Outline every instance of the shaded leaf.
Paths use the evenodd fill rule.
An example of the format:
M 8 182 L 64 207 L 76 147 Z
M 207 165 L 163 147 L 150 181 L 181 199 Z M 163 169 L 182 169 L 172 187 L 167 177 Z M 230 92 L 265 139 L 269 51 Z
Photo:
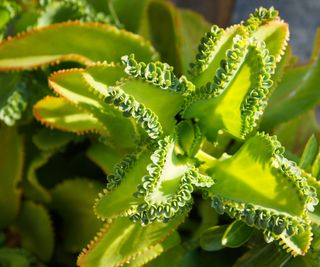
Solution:
M 53 252 L 54 242 L 54 236 L 52 224 L 49 215 L 48 211 L 42 206 L 38 204 L 31 202 L 23 202 L 19 215 L 14 225 L 14 228 L 20 235 L 22 246 L 31 252 L 37 255 L 41 260 L 45 261 L 49 261 L 51 257 Z
M 92 209 L 95 197 L 102 188 L 102 185 L 97 182 L 82 178 L 66 180 L 56 186 L 51 190 L 52 196 L 52 202 L 50 205 L 59 215 L 62 219 L 62 239 L 61 243 L 67 251 L 74 253 L 79 252 L 90 240 L 95 233 L 102 227 L 102 223 L 95 216 Z
M 17 133 L 17 129 L 14 127 L 6 127 L 0 124 L 0 145 L 1 149 L 0 156 L 0 211 L 1 209 L 0 218 L 0 229 L 6 227 L 16 217 L 20 205 L 20 201 L 21 191 L 18 187 L 18 183 L 21 181 L 22 175 L 22 171 L 24 160 L 24 149 L 22 137 Z

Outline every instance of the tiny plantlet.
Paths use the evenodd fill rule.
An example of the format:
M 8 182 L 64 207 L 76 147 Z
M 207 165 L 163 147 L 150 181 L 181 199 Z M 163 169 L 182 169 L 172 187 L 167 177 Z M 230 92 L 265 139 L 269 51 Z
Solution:
M 52 0 L 29 4 L 4 0 L 0 4 L 0 145 L 0 266 L 70 266 L 91 267 L 230 266 L 320 266 L 320 260 L 320 168 L 319 125 L 316 120 L 315 108 L 320 102 L 318 87 L 320 81 L 319 36 L 318 32 L 310 62 L 300 66 L 289 45 L 289 28 L 274 8 L 257 8 L 246 20 L 225 29 L 210 25 L 196 13 L 176 8 L 167 1 L 157 0 L 110 1 Z

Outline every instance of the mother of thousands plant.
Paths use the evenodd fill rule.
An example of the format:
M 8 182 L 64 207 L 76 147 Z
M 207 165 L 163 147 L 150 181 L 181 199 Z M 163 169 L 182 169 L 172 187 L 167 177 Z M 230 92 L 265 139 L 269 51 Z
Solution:
M 132 266 L 320 266 L 320 210 L 317 196 L 320 192 L 320 152 L 316 136 L 312 135 L 303 151 L 306 140 L 313 133 L 317 135 L 319 130 L 314 118 L 314 106 L 320 102 L 319 86 L 319 37 L 309 64 L 298 65 L 287 43 L 289 36 L 288 26 L 274 9 L 258 8 L 247 20 L 226 29 L 208 25 L 201 17 L 189 11 L 176 9 L 166 1 L 88 1 L 46 1 L 30 4 L 6 1 L 0 3 L 0 26 L 5 38 L 0 44 L 0 118 L 3 122 L 0 128 L 1 159 L 0 164 L 0 232 L 0 266 L 71 266 L 75 255 L 98 230 L 96 237 L 79 255 L 77 265 L 85 267 Z M 194 47 L 203 30 L 207 30 L 196 51 Z M 146 39 L 150 39 L 166 63 Z M 107 180 L 101 179 L 103 172 L 107 174 Z M 287 146 L 286 152 L 280 141 Z

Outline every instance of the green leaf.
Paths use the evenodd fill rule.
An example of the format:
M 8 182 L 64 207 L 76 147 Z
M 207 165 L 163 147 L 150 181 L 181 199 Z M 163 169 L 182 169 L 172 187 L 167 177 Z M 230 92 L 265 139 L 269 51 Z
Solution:
M 297 117 L 286 122 L 280 124 L 276 126 L 273 132 L 278 138 L 278 139 L 283 145 L 287 149 L 293 153 L 300 156 L 303 152 L 305 145 L 312 134 L 320 133 L 320 126 L 317 121 L 316 114 L 315 110 L 312 109 Z
M 311 166 L 315 159 L 317 155 L 319 146 L 316 138 L 313 134 L 309 139 L 306 145 L 300 160 L 299 166 L 303 169 L 310 172 L 311 170 Z
M 312 168 L 312 175 L 318 179 L 319 181 L 320 179 L 320 149 L 319 152 L 316 157 L 313 163 Z
M 200 244 L 201 248 L 207 251 L 217 251 L 223 249 L 224 247 L 222 243 L 222 238 L 225 232 L 228 227 L 228 225 L 217 225 L 219 226 L 214 226 L 209 228 L 205 231 L 204 231 L 200 237 Z
M 111 224 L 107 224 L 97 236 L 97 239 L 90 244 L 87 250 L 84 250 L 78 259 L 78 265 L 82 267 L 111 267 L 120 266 L 135 259 L 136 257 L 149 250 L 155 246 L 164 242 L 174 231 L 183 220 L 185 216 L 181 216 L 167 223 L 156 222 L 146 227 L 144 227 L 139 224 L 133 223 L 126 217 L 120 218 L 120 217 L 112 221 Z
M 313 211 L 315 206 L 318 202 L 314 189 L 306 182 L 309 175 L 300 169 L 292 162 L 286 159 L 283 155 L 284 150 L 275 138 L 264 134 L 259 133 L 247 141 L 236 154 L 231 157 L 225 158 L 215 162 L 213 168 L 208 171 L 215 180 L 215 184 L 210 188 L 210 192 L 213 196 L 213 206 L 217 212 L 221 214 L 225 212 L 231 217 L 244 222 L 249 225 L 263 230 L 267 237 L 267 240 L 279 239 L 286 245 L 288 249 L 293 255 L 300 254 L 304 254 L 308 249 L 308 239 L 311 240 L 311 233 L 308 228 L 309 221 L 305 218 L 308 211 Z M 255 149 L 259 146 L 259 150 Z
M 17 84 L 21 78 L 21 76 L 17 73 L 0 73 L 0 83 L 1 87 L 0 94 L 0 109 L 6 104 L 7 100 L 9 97 L 13 93 L 15 89 Z
M 270 245 L 265 245 L 257 247 L 251 249 L 240 258 L 237 261 L 233 267 L 254 267 L 259 266 L 263 267 L 280 266 L 287 266 L 286 263 L 290 260 L 291 256 L 290 254 L 286 253 L 283 251 L 279 251 L 279 249 L 273 244 L 268 244 Z
M 236 25 L 231 27 L 224 30 L 214 25 L 205 35 L 201 40 L 198 49 L 195 62 L 191 64 L 191 68 L 189 72 L 192 74 L 192 82 L 198 87 L 204 86 L 208 83 L 213 81 L 213 78 L 220 66 L 222 60 L 226 59 L 226 52 L 232 48 L 233 42 L 234 37 L 238 35 L 245 37 L 247 35 L 244 28 L 240 25 Z
M 26 197 L 31 200 L 38 202 L 49 203 L 51 200 L 51 196 L 47 188 L 42 185 L 38 179 L 37 170 L 44 166 L 44 165 L 48 163 L 49 159 L 53 156 L 54 152 L 50 151 L 43 152 L 37 151 L 35 154 L 27 165 L 26 170 L 26 179 L 23 180 L 23 186 L 25 193 Z M 28 154 L 30 152 L 27 150 Z
M 207 31 L 209 28 L 209 23 L 204 20 L 201 16 L 190 11 L 176 9 L 169 1 L 154 0 L 150 2 L 148 9 L 148 20 L 150 27 L 151 38 L 157 50 L 160 52 L 161 58 L 164 62 L 167 62 L 175 68 L 178 75 L 187 74 L 188 66 L 195 56 L 197 44 L 201 37 L 203 31 Z M 162 23 L 158 24 L 160 20 Z
M 25 251 L 20 249 L 12 248 L 0 248 L 0 266 L 20 267 L 30 267 L 32 266 L 32 262 L 34 259 Z
M 37 120 L 38 120 L 43 124 L 50 128 L 55 128 L 63 131 L 67 131 L 80 134 L 91 132 L 106 134 L 105 129 L 101 123 L 94 117 L 92 115 L 80 110 L 69 103 L 66 99 L 59 97 L 54 97 L 48 96 L 43 99 L 36 103 L 36 104 L 33 108 L 33 113 Z
M 111 87 L 108 74 L 115 66 L 106 65 L 104 66 L 96 66 L 90 67 L 84 72 L 83 76 L 86 81 L 100 96 L 105 98 L 105 102 L 109 103 L 110 106 L 122 112 L 127 116 L 131 116 L 138 122 L 151 138 L 156 139 L 162 134 L 162 129 L 164 133 L 171 133 L 175 125 L 175 115 L 180 111 L 183 101 L 182 95 L 173 90 L 163 89 L 139 78 L 133 78 L 122 79 L 115 87 Z
M 298 116 L 315 107 L 320 101 L 317 85 L 320 81 L 319 75 L 320 69 L 320 58 L 310 63 L 299 66 L 295 66 L 288 69 L 285 73 L 281 82 L 279 82 L 278 86 L 272 95 L 270 99 L 268 107 L 265 112 L 262 123 L 262 127 L 265 129 L 269 129 L 281 123 L 297 117 Z
M 102 227 L 102 223 L 95 216 L 92 209 L 95 197 L 102 188 L 102 185 L 97 182 L 82 178 L 66 180 L 56 186 L 51 190 L 52 198 L 51 206 L 62 219 L 62 230 L 63 239 L 61 244 L 68 252 L 77 253 L 87 244 L 95 233 Z
M 126 29 L 132 32 L 138 32 L 141 26 L 142 20 L 145 14 L 148 5 L 150 1 L 148 0 L 133 0 L 129 1 L 125 0 L 109 0 L 110 3 L 112 3 L 112 6 L 121 24 L 123 24 L 125 29 Z
M 271 55 L 275 57 L 276 62 L 279 62 L 281 59 L 287 46 L 287 42 L 289 39 L 289 29 L 288 24 L 278 18 L 270 21 L 262 25 L 251 34 L 252 37 L 259 41 L 264 41 L 268 50 Z
M 133 196 L 137 189 L 137 185 L 141 182 L 142 177 L 148 173 L 146 167 L 151 161 L 150 156 L 151 152 L 142 150 L 142 151 L 133 153 L 124 158 L 121 162 L 114 167 L 113 173 L 107 177 L 108 181 L 107 188 L 99 196 L 94 207 L 94 210 L 98 217 L 106 219 L 111 219 L 115 217 L 127 215 L 133 207 L 138 205 L 142 201 Z
M 111 19 L 106 15 L 101 12 L 96 12 L 92 7 L 90 1 L 82 1 L 66 0 L 64 1 L 49 1 L 45 6 L 37 20 L 37 26 L 44 26 L 65 21 L 77 20 L 85 22 L 90 21 L 94 22 L 109 23 Z
M 218 136 L 226 132 L 239 139 L 245 139 L 248 134 L 252 132 L 257 125 L 259 119 L 263 113 L 268 97 L 269 89 L 272 84 L 270 77 L 274 70 L 274 62 L 273 57 L 268 55 L 268 51 L 262 47 L 255 43 L 238 35 L 233 38 L 233 44 L 232 49 L 226 51 L 227 60 L 223 61 L 214 78 L 214 82 L 200 88 L 188 96 L 183 113 L 183 117 L 187 119 L 193 118 L 197 120 L 200 128 L 209 140 L 213 142 L 217 140 Z
M 1 88 L 0 93 L 0 118 L 5 124 L 9 126 L 13 126 L 17 120 L 21 119 L 21 114 L 26 107 L 26 101 L 23 95 L 24 92 L 19 87 L 22 83 L 18 81 L 21 80 L 21 75 L 14 73 L 0 73 L 0 84 Z
M 151 261 L 145 265 L 143 266 L 148 267 L 160 267 L 167 266 L 174 267 L 178 267 L 180 266 L 180 262 L 182 257 L 185 252 L 184 248 L 181 246 L 176 245 L 176 246 L 173 247 L 165 251 L 159 256 Z M 167 238 L 170 239 L 170 238 L 171 237 Z
M 1 212 L 0 217 L 0 229 L 6 227 L 17 216 L 20 203 L 21 189 L 18 188 L 18 185 L 22 178 L 22 172 L 24 160 L 24 149 L 22 136 L 18 134 L 16 127 L 6 127 L 0 124 L 0 145 L 1 149 L 0 156 L 0 208 Z
M 253 228 L 252 228 L 248 226 L 244 223 L 240 221 L 235 221 L 231 224 L 230 224 L 224 233 L 221 242 L 223 246 L 233 248 L 239 247 L 246 243 L 250 238 L 253 232 Z
M 180 237 L 178 233 L 174 231 L 174 233 L 162 242 L 154 246 L 137 257 L 129 263 L 124 264 L 123 266 L 130 267 L 150 266 L 148 265 L 155 266 L 157 263 L 159 267 L 160 266 L 164 266 L 165 265 L 160 265 L 158 264 L 164 263 L 163 260 L 164 257 L 160 258 L 161 256 L 165 255 L 165 257 L 171 256 L 170 254 L 168 255 L 167 253 L 172 251 L 180 242 Z M 166 258 L 170 260 L 170 266 L 173 266 L 172 262 L 173 258 Z M 173 255 L 177 256 L 176 254 Z
M 51 220 L 47 211 L 44 207 L 38 204 L 31 202 L 24 202 L 21 207 L 19 215 L 14 225 L 14 229 L 19 233 L 21 240 L 22 246 L 39 257 L 42 261 L 49 261 L 53 253 L 54 241 L 53 227 L 52 226 Z
M 201 145 L 203 140 L 203 136 L 198 126 L 190 121 L 182 121 L 177 125 L 176 129 L 177 133 L 178 143 L 181 148 L 189 157 L 193 157 L 198 151 Z
M 156 53 L 149 43 L 145 41 L 140 37 L 124 30 L 120 30 L 110 25 L 96 23 L 65 22 L 56 24 L 45 27 L 37 28 L 2 42 L 0 46 L 0 70 L 5 70 L 28 69 L 50 64 L 57 63 L 61 61 L 73 61 L 85 64 L 89 64 L 95 61 L 103 60 L 119 62 L 122 55 L 131 53 L 135 53 L 140 60 L 148 61 L 157 58 Z M 57 35 L 61 41 L 56 40 Z M 85 44 L 91 44 L 90 46 Z
M 87 113 L 98 120 L 100 125 L 103 125 L 105 136 L 109 141 L 111 143 L 117 147 L 125 149 L 135 147 L 134 138 L 136 134 L 134 126 L 132 121 L 126 118 L 118 111 L 114 109 L 104 101 L 103 97 L 93 90 L 82 78 L 83 69 L 74 69 L 70 70 L 65 70 L 56 72 L 49 77 L 49 85 L 55 92 L 66 99 L 70 104 Z M 104 78 L 106 82 L 106 85 L 111 86 L 116 80 L 119 74 L 119 70 L 116 66 L 112 65 L 110 67 L 111 71 L 106 73 Z M 117 75 L 113 75 L 114 70 L 116 70 Z
M 132 217 L 133 221 L 139 221 L 143 224 L 147 224 L 156 220 L 165 222 L 190 210 L 193 200 L 191 194 L 194 189 L 194 185 L 199 186 L 208 187 L 214 182 L 210 179 L 207 184 L 192 166 L 192 161 L 182 157 L 175 151 L 176 145 L 175 137 L 168 136 L 158 142 L 158 146 L 151 156 L 152 162 L 147 166 L 148 174 L 143 176 L 137 188 L 137 191 L 134 195 L 143 202 L 132 209 Z
M 73 140 L 76 136 L 70 133 L 62 132 L 63 131 L 58 131 L 46 128 L 41 128 L 34 136 L 33 134 L 32 140 L 33 142 L 40 150 L 45 151 L 52 151 L 60 149 L 66 145 Z
M 87 155 L 90 160 L 91 160 L 101 168 L 104 172 L 104 173 L 108 174 L 112 173 L 113 169 L 113 167 L 117 164 L 121 162 L 121 161 L 127 153 L 132 151 L 122 151 L 118 148 L 117 147 L 113 147 L 109 145 L 98 142 L 96 142 L 91 145 L 87 151 Z

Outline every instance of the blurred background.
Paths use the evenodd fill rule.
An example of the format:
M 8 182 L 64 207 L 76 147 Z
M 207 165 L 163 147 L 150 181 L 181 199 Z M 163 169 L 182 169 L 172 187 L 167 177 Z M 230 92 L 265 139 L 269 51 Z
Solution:
M 172 2 L 181 7 L 192 9 L 201 13 L 211 22 L 220 26 L 227 26 L 234 23 L 238 23 L 242 20 L 246 19 L 249 13 L 250 13 L 257 7 L 261 6 L 268 7 L 273 6 L 279 11 L 282 18 L 289 23 L 291 36 L 290 40 L 294 53 L 299 57 L 301 62 L 307 61 L 310 55 L 316 28 L 320 26 L 320 0 L 172 0 Z

